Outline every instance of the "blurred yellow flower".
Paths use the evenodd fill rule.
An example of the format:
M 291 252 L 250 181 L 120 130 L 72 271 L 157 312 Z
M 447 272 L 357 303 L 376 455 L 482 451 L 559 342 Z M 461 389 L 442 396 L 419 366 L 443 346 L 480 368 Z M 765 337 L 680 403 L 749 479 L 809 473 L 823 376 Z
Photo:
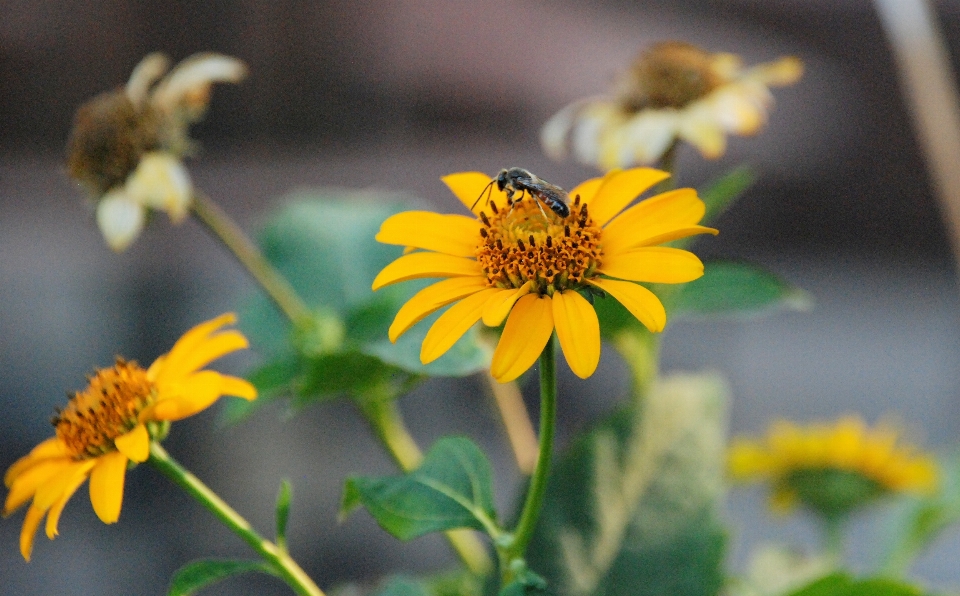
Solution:
M 170 352 L 158 358 L 147 370 L 119 358 L 113 367 L 98 370 L 90 379 L 86 389 L 75 394 L 66 407 L 53 418 L 57 435 L 41 443 L 7 470 L 3 481 L 9 490 L 2 514 L 7 516 L 31 500 L 20 535 L 20 551 L 29 562 L 37 528 L 46 514 L 46 535 L 52 540 L 57 534 L 57 525 L 61 512 L 75 491 L 89 478 L 91 503 L 99 519 L 108 524 L 118 521 L 122 503 L 125 473 L 130 462 L 144 462 L 149 458 L 150 440 L 162 438 L 169 422 L 188 417 L 210 407 L 221 395 L 232 395 L 251 400 L 256 397 L 256 389 L 245 380 L 202 368 L 212 361 L 249 345 L 240 331 L 220 329 L 236 321 L 234 315 L 226 314 L 201 324 L 186 332 L 174 345 Z
M 389 330 L 391 342 L 432 312 L 454 302 L 432 325 L 422 345 L 420 358 L 426 364 L 441 356 L 479 320 L 491 327 L 506 323 L 491 364 L 491 373 L 500 383 L 516 379 L 536 361 L 555 331 L 572 372 L 585 379 L 595 371 L 601 351 L 598 318 L 587 295 L 609 293 L 651 331 L 662 331 L 667 320 L 663 305 L 652 292 L 635 282 L 684 283 L 701 277 L 703 263 L 689 251 L 654 245 L 698 234 L 717 234 L 714 229 L 697 225 L 706 210 L 694 189 L 684 188 L 657 195 L 626 208 L 636 197 L 670 175 L 655 169 L 637 168 L 587 180 L 570 191 L 569 215 L 562 217 L 531 196 L 508 203 L 507 196 L 488 175 L 477 172 L 456 173 L 442 178 L 450 189 L 472 212 L 473 217 L 418 211 L 400 213 L 385 220 L 376 238 L 381 242 L 422 250 L 403 255 L 383 269 L 373 282 L 373 289 L 417 278 L 446 277 L 416 294 L 401 308 Z
M 725 53 L 710 54 L 695 46 L 680 42 L 663 42 L 655 45 L 639 56 L 630 70 L 618 80 L 611 97 L 588 98 L 565 107 L 546 123 L 540 135 L 544 149 L 554 159 L 562 159 L 572 152 L 577 160 L 604 170 L 656 163 L 678 140 L 686 141 L 698 149 L 705 158 L 716 159 L 725 153 L 727 134 L 746 136 L 756 133 L 764 123 L 773 100 L 768 87 L 794 84 L 802 74 L 802 62 L 791 56 L 743 70 L 739 57 Z
M 729 450 L 729 471 L 735 481 L 766 480 L 773 484 L 772 504 L 775 509 L 787 510 L 799 502 L 827 516 L 842 514 L 886 494 L 902 492 L 924 493 L 933 491 L 938 484 L 939 468 L 934 457 L 899 442 L 900 434 L 894 427 L 881 424 L 871 430 L 859 417 L 843 417 L 834 424 L 813 424 L 803 427 L 787 421 L 777 421 L 770 428 L 765 440 L 759 441 L 741 438 L 734 440 Z
M 144 224 L 148 208 L 165 211 L 176 224 L 186 216 L 192 199 L 192 185 L 181 158 L 191 152 L 195 146 L 188 136 L 188 126 L 201 118 L 208 104 L 212 84 L 218 82 L 238 82 L 245 76 L 246 66 L 237 59 L 213 53 L 196 54 L 184 60 L 165 76 L 170 60 L 162 54 L 153 53 L 144 58 L 134 70 L 125 87 L 96 96 L 78 110 L 68 147 L 68 170 L 71 176 L 88 189 L 97 200 L 97 221 L 108 244 L 115 250 L 123 250 L 138 236 Z

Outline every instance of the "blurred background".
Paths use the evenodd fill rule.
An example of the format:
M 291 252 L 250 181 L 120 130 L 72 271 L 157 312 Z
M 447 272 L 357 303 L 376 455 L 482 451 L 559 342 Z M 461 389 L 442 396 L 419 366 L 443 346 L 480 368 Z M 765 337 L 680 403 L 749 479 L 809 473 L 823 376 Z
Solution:
M 743 162 L 755 166 L 760 180 L 720 222 L 721 235 L 698 243 L 697 253 L 757 261 L 810 292 L 817 303 L 809 313 L 783 313 L 748 321 L 676 322 L 667 328 L 663 357 L 665 370 L 720 370 L 732 384 L 731 433 L 761 433 L 775 416 L 807 421 L 860 411 L 869 422 L 893 414 L 925 445 L 947 453 L 957 445 L 960 426 L 960 297 L 946 229 L 898 82 L 893 55 L 872 3 L 865 0 L 436 1 L 386 0 L 379 2 L 216 0 L 207 2 L 0 0 L 0 465 L 2 470 L 50 434 L 49 416 L 95 367 L 109 365 L 117 353 L 149 364 L 193 324 L 237 307 L 257 289 L 226 253 L 191 220 L 176 228 L 159 215 L 126 253 L 116 255 L 103 244 L 90 205 L 64 174 L 63 151 L 75 108 L 99 92 L 122 85 L 141 56 L 158 49 L 178 60 L 198 51 L 217 51 L 243 58 L 251 72 L 241 85 L 216 87 L 207 119 L 192 130 L 203 151 L 189 163 L 194 180 L 252 233 L 295 188 L 322 185 L 407 191 L 448 212 L 458 208 L 438 179 L 449 172 L 522 166 L 565 188 L 596 173 L 584 167 L 547 161 L 538 145 L 539 126 L 571 100 L 603 91 L 639 50 L 656 41 L 675 39 L 742 55 L 748 65 L 792 54 L 804 59 L 806 74 L 795 87 L 778 89 L 769 125 L 754 139 L 731 138 L 727 155 L 709 164 L 687 149 L 678 156 L 682 183 L 699 186 Z M 175 425 L 168 450 L 267 534 L 273 526 L 273 503 L 281 477 L 295 485 L 290 540 L 293 554 L 324 588 L 397 570 L 434 571 L 453 561 L 444 542 L 434 537 L 403 544 L 390 540 L 362 511 L 338 525 L 336 515 L 342 478 L 348 473 L 392 473 L 393 467 L 349 403 L 313 407 L 288 420 L 283 407 L 268 407 L 238 426 L 221 428 L 213 411 Z M 84 488 L 67 507 L 56 542 L 38 535 L 33 561 L 25 564 L 17 550 L 22 511 L 0 523 L 0 592 L 7 594 L 161 594 L 175 569 L 197 557 L 253 557 L 242 543 L 157 473 L 145 467 L 129 475 L 121 523 L 107 527 L 95 519 Z M 451 432 L 476 437 L 494 459 L 500 507 L 510 507 L 520 480 L 481 379 L 432 381 L 400 402 L 421 446 Z M 730 565 L 741 569 L 752 546 L 769 539 L 814 544 L 810 520 L 772 517 L 759 490 L 734 489 L 727 513 L 734 527 Z M 560 401 L 561 441 L 614 407 L 627 391 L 624 367 L 607 348 L 598 375 L 585 383 L 564 372 Z M 954 529 L 917 563 L 916 574 L 936 587 L 960 587 L 960 530 Z M 954 64 L 960 64 L 960 2 L 933 3 Z M 211 588 L 205 594 L 285 594 L 287 589 L 269 578 L 245 577 Z M 868 532 L 872 517 L 857 520 L 860 543 L 853 557 L 866 566 L 879 539 Z M 257 361 L 255 353 L 224 360 L 223 368 L 241 372 Z

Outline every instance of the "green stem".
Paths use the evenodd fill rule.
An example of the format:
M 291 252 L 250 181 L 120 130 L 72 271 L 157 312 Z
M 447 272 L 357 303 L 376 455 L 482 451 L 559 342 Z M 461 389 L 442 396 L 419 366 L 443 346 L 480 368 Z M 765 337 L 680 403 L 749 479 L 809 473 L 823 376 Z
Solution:
M 621 332 L 614 339 L 614 345 L 630 369 L 632 378 L 632 398 L 639 400 L 646 396 L 652 383 L 656 380 L 659 370 L 659 335 L 642 330 Z
M 369 399 L 360 403 L 361 410 L 376 434 L 400 468 L 408 472 L 418 467 L 423 459 L 423 455 L 405 424 L 395 399 Z M 452 530 L 444 533 L 452 547 L 469 570 L 476 575 L 486 575 L 492 569 L 492 562 L 483 545 L 470 530 Z
M 302 596 L 325 596 L 321 590 L 284 549 L 258 535 L 252 528 L 249 523 L 209 488 L 172 458 L 159 443 L 152 442 L 148 462 L 171 480 L 215 515 L 220 521 L 248 544 L 267 561 L 296 593 Z
M 844 522 L 847 516 L 831 516 L 823 518 L 824 544 L 825 552 L 833 564 L 838 567 L 843 560 L 844 552 Z
M 285 315 L 295 324 L 310 317 L 310 310 L 286 279 L 269 263 L 256 245 L 250 240 L 233 220 L 214 202 L 202 192 L 195 190 L 192 205 L 193 212 L 197 217 L 215 236 L 219 238 L 260 285 Z
M 539 454 L 520 517 L 511 542 L 504 547 L 501 557 L 503 581 L 503 588 L 514 579 L 514 562 L 523 559 L 537 522 L 545 495 L 550 465 L 555 426 L 557 389 L 556 376 L 555 343 L 551 336 L 540 357 L 540 388 L 541 396 Z

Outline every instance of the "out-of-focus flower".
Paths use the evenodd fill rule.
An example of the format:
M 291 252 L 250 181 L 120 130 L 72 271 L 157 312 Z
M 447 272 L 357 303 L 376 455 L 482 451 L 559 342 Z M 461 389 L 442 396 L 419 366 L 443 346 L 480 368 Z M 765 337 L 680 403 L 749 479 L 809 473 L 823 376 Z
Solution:
M 91 503 L 99 519 L 108 524 L 118 521 L 122 502 L 125 474 L 130 462 L 140 463 L 148 460 L 151 440 L 160 440 L 166 433 L 170 422 L 191 416 L 207 408 L 223 395 L 231 395 L 253 400 L 257 391 L 248 381 L 201 368 L 226 354 L 248 347 L 247 339 L 238 331 L 220 329 L 236 321 L 234 315 L 226 314 L 201 324 L 186 332 L 174 345 L 170 352 L 160 357 L 147 369 L 118 358 L 113 367 L 99 370 L 90 377 L 88 387 L 73 396 L 66 407 L 53 418 L 57 435 L 41 443 L 7 470 L 3 481 L 9 490 L 2 514 L 8 515 L 31 500 L 20 535 L 20 551 L 29 562 L 37 527 L 46 515 L 46 535 L 52 540 L 57 534 L 57 525 L 61 512 L 75 491 L 89 478 Z
M 209 53 L 196 54 L 184 60 L 165 76 L 170 62 L 163 54 L 154 53 L 145 57 L 135 69 L 125 87 L 96 96 L 77 111 L 74 128 L 68 146 L 68 170 L 71 176 L 86 188 L 97 200 L 97 221 L 109 245 L 115 250 L 123 250 L 137 237 L 143 226 L 149 209 L 166 211 L 173 222 L 180 222 L 187 214 L 192 198 L 190 178 L 180 159 L 194 151 L 194 144 L 188 137 L 189 125 L 202 118 L 208 104 L 212 84 L 219 82 L 239 82 L 246 74 L 246 66 L 235 58 Z
M 577 160 L 604 170 L 656 163 L 679 139 L 694 146 L 708 159 L 719 158 L 725 151 L 727 134 L 745 136 L 755 134 L 765 122 L 773 99 L 768 87 L 794 84 L 802 74 L 802 62 L 791 56 L 744 70 L 738 57 L 727 53 L 710 54 L 695 46 L 680 42 L 666 42 L 655 45 L 638 57 L 632 68 L 617 81 L 611 96 L 588 98 L 567 106 L 551 118 L 543 127 L 541 138 L 544 149 L 553 158 L 562 159 L 572 152 Z
M 834 424 L 814 424 L 802 427 L 787 421 L 778 421 L 771 426 L 764 441 L 739 438 L 732 443 L 729 454 L 729 467 L 732 478 L 743 481 L 766 480 L 772 484 L 771 503 L 775 509 L 784 511 L 799 503 L 829 518 L 837 518 L 886 494 L 905 492 L 925 493 L 936 489 L 940 470 L 934 457 L 899 442 L 900 434 L 895 428 L 881 424 L 870 430 L 859 417 L 843 417 Z
M 447 277 L 419 292 L 401 308 L 389 330 L 391 342 L 432 312 L 454 302 L 434 323 L 424 338 L 420 358 L 426 364 L 441 356 L 480 319 L 489 327 L 506 322 L 491 364 L 491 374 L 502 383 L 517 378 L 535 362 L 555 331 L 572 372 L 585 379 L 595 371 L 600 355 L 599 321 L 589 298 L 591 294 L 609 293 L 651 331 L 662 331 L 667 317 L 659 298 L 637 282 L 684 283 L 701 277 L 703 263 L 692 252 L 655 245 L 698 234 L 717 234 L 714 229 L 697 225 L 706 210 L 694 189 L 684 188 L 657 195 L 626 208 L 636 197 L 670 175 L 657 169 L 637 168 L 587 180 L 570 191 L 569 215 L 564 217 L 540 204 L 537 198 L 523 195 L 512 202 L 490 177 L 478 172 L 455 173 L 442 179 L 452 191 L 473 213 L 473 217 L 418 211 L 400 213 L 386 219 L 376 237 L 378 241 L 421 250 L 403 255 L 383 269 L 373 282 L 373 289 L 416 278 Z

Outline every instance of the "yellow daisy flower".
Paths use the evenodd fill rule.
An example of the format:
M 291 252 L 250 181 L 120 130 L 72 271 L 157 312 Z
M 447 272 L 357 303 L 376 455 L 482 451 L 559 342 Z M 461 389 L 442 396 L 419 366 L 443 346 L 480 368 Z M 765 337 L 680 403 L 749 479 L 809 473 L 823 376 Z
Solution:
M 245 380 L 202 368 L 215 359 L 248 346 L 246 338 L 238 331 L 220 329 L 236 320 L 234 314 L 225 314 L 190 329 L 174 345 L 170 352 L 160 357 L 147 369 L 118 358 L 113 367 L 98 370 L 90 379 L 86 389 L 75 394 L 66 407 L 53 418 L 57 435 L 41 443 L 7 470 L 3 481 L 9 490 L 2 514 L 7 516 L 31 500 L 20 535 L 20 551 L 29 562 L 37 528 L 46 514 L 46 535 L 52 540 L 57 534 L 57 524 L 63 508 L 77 489 L 89 478 L 91 503 L 98 517 L 106 524 L 117 522 L 121 510 L 125 473 L 130 462 L 142 463 L 148 459 L 151 439 L 161 439 L 169 422 L 191 416 L 209 407 L 222 395 L 232 395 L 251 400 L 256 397 L 256 389 Z
M 680 42 L 665 42 L 655 45 L 640 55 L 630 70 L 617 81 L 612 97 L 588 98 L 565 107 L 546 123 L 540 135 L 544 149 L 553 158 L 562 159 L 571 151 L 579 161 L 604 169 L 656 163 L 679 139 L 696 147 L 706 159 L 716 159 L 725 153 L 727 134 L 748 136 L 756 133 L 765 122 L 773 99 L 768 87 L 794 84 L 802 74 L 802 62 L 791 56 L 744 70 L 737 56 L 725 53 L 710 54 L 692 45 Z
M 125 87 L 96 96 L 78 110 L 68 147 L 68 171 L 73 178 L 86 187 L 97 200 L 97 222 L 108 244 L 116 251 L 123 250 L 140 234 L 149 209 L 165 211 L 174 223 L 182 221 L 188 213 L 192 198 L 192 184 L 181 159 L 193 150 L 194 144 L 188 137 L 189 125 L 199 120 L 207 108 L 212 84 L 219 82 L 238 82 L 245 76 L 246 67 L 239 59 L 211 53 L 196 54 L 184 60 L 164 76 L 170 66 L 168 57 L 155 52 L 144 58 L 136 67 Z
M 772 504 L 775 509 L 786 511 L 799 502 L 827 516 L 842 514 L 886 494 L 904 492 L 927 493 L 933 491 L 938 483 L 939 469 L 934 457 L 899 442 L 900 434 L 894 427 L 881 424 L 871 430 L 859 417 L 847 416 L 830 425 L 821 423 L 802 427 L 787 421 L 777 421 L 770 428 L 764 441 L 739 438 L 732 443 L 729 453 L 729 470 L 735 481 L 766 480 L 773 484 Z
M 689 251 L 655 245 L 698 234 L 717 234 L 714 229 L 697 225 L 706 208 L 693 189 L 685 188 L 663 193 L 626 208 L 638 195 L 670 176 L 666 172 L 642 167 L 588 180 L 569 191 L 569 215 L 562 217 L 529 194 L 511 202 L 491 177 L 479 172 L 456 173 L 442 179 L 473 216 L 446 215 L 422 211 L 403 212 L 386 219 L 376 237 L 379 242 L 408 247 L 407 253 L 384 268 L 373 281 L 373 289 L 417 278 L 446 278 L 418 292 L 400 309 L 388 332 L 391 342 L 434 311 L 454 302 L 432 325 L 423 342 L 420 357 L 424 365 L 438 358 L 480 319 L 487 327 L 506 323 L 492 359 L 491 372 L 500 383 L 516 379 L 536 361 L 555 330 L 570 369 L 583 379 L 593 374 L 601 355 L 598 318 L 587 295 L 609 293 L 652 332 L 663 331 L 667 316 L 657 296 L 636 282 L 683 283 L 699 278 L 703 272 L 703 263 Z

